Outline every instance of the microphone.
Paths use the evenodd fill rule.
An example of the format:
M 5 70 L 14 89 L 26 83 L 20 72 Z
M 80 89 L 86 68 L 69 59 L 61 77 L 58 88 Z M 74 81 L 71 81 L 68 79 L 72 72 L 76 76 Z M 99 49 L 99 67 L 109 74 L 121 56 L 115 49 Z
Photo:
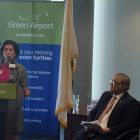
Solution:
M 16 68 L 15 59 L 13 58 L 8 57 L 9 65 L 10 73 L 9 82 L 12 83 L 16 83 L 17 79 L 17 73 Z
M 16 67 L 15 60 L 13 59 L 9 59 L 9 68 L 11 69 L 15 69 Z

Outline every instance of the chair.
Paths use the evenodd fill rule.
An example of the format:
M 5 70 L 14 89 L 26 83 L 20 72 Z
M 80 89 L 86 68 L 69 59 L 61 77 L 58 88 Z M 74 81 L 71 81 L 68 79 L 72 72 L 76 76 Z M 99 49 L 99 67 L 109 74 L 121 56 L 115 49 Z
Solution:
M 118 136 L 116 140 L 140 140 L 140 128 L 138 129 L 134 129 L 127 131 L 119 136 Z
M 116 140 L 140 140 L 140 119 L 139 119 L 139 124 L 137 129 L 132 129 L 132 130 L 129 130 L 119 135 L 121 135 L 116 138 Z M 139 108 L 140 108 L 140 101 L 139 101 Z M 139 112 L 139 118 L 140 118 L 140 112 Z M 140 110 L 140 109 L 139 110 Z

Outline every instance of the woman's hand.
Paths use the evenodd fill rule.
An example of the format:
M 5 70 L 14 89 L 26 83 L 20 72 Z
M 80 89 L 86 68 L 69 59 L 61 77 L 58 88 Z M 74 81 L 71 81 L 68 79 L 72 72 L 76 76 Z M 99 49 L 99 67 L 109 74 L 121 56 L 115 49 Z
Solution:
M 26 86 L 24 89 L 24 97 L 26 98 L 30 96 L 30 91 Z

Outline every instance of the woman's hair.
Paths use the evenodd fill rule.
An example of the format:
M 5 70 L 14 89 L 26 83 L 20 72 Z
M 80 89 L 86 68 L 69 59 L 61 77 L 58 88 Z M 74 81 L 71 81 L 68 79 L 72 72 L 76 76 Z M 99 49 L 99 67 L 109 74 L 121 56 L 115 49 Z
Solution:
M 2 42 L 4 43 L 1 44 L 0 52 L 0 55 L 3 56 L 3 52 L 5 44 L 6 45 L 12 45 L 16 54 L 16 59 L 20 53 L 20 50 L 18 45 L 15 41 L 11 40 L 6 40 Z

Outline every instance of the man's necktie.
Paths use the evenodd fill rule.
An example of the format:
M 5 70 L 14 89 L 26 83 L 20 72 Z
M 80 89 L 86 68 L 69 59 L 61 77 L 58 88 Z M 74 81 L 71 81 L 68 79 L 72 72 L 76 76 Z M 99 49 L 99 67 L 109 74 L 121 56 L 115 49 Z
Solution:
M 98 119 L 98 120 L 100 123 L 102 119 L 107 112 L 108 114 L 108 112 L 112 107 L 114 103 L 117 98 L 116 96 L 113 96 L 105 108 L 101 114 Z

